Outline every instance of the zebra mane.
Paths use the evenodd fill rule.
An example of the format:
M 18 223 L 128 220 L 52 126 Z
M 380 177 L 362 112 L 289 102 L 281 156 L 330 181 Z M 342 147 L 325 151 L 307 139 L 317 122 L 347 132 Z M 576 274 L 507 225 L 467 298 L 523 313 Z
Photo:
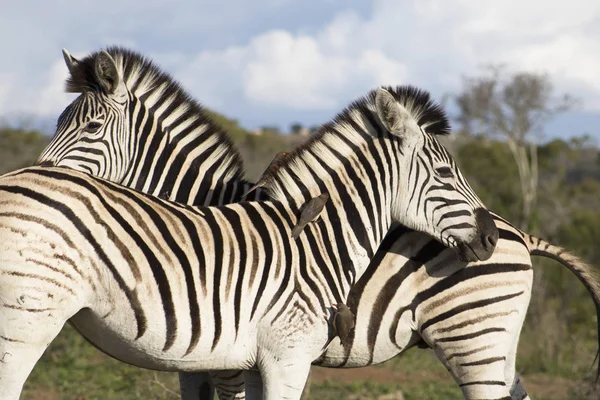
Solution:
M 195 100 L 167 73 L 162 70 L 152 61 L 139 53 L 117 46 L 112 46 L 105 49 L 114 60 L 125 84 L 129 91 L 138 99 L 143 97 L 145 102 L 162 100 L 166 99 L 170 104 L 165 119 L 174 120 L 178 118 L 186 117 L 189 122 L 184 129 L 178 132 L 170 131 L 173 138 L 179 135 L 185 136 L 188 141 L 197 140 L 201 137 L 214 140 L 214 146 L 220 149 L 219 154 L 227 154 L 229 159 L 228 167 L 232 170 L 227 173 L 228 179 L 240 179 L 245 174 L 241 155 L 226 132 L 210 118 L 203 107 Z M 98 80 L 95 70 L 96 59 L 102 52 L 97 51 L 76 62 L 70 71 L 70 75 L 66 81 L 66 91 L 74 93 L 99 92 L 105 92 L 104 87 Z M 184 139 L 178 136 L 177 141 Z
M 266 172 L 261 179 L 268 194 L 275 199 L 282 200 L 286 198 L 281 187 L 293 188 L 299 186 L 291 182 L 314 182 L 314 177 L 311 171 L 315 156 L 323 160 L 331 159 L 335 163 L 336 157 L 332 157 L 332 149 L 342 154 L 344 148 L 350 149 L 349 143 L 358 147 L 367 137 L 375 135 L 384 130 L 375 109 L 376 88 L 365 96 L 353 102 L 336 116 L 332 121 L 321 126 L 305 143 L 298 147 L 283 159 L 278 167 Z M 409 85 L 393 87 L 384 87 L 411 115 L 422 129 L 431 135 L 449 135 L 451 128 L 447 117 L 441 106 L 432 100 L 428 92 Z M 321 166 L 314 166 L 322 170 Z M 285 180 L 290 180 L 288 185 Z

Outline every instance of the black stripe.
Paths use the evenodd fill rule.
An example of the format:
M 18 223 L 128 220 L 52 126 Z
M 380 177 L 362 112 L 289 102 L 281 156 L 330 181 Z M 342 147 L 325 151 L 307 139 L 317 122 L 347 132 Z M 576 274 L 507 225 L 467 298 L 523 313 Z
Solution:
M 467 217 L 472 215 L 470 211 L 466 210 L 460 210 L 456 211 L 451 211 L 444 213 L 441 217 L 437 222 L 438 225 L 440 225 L 444 219 L 450 218 L 454 218 L 458 217 L 465 216 Z
M 471 386 L 474 385 L 487 385 L 502 386 L 506 386 L 506 383 L 503 381 L 499 381 L 488 380 L 484 381 L 474 381 L 460 384 L 459 387 Z
M 112 197 L 110 190 L 106 190 L 102 193 L 87 180 L 74 176 L 70 175 L 62 178 L 87 188 L 91 193 L 95 194 L 100 202 L 115 220 L 130 236 L 144 255 L 147 262 L 151 270 L 159 291 L 163 305 L 163 310 L 165 315 L 166 331 L 166 341 L 162 351 L 167 351 L 173 345 L 177 335 L 177 321 L 171 289 L 166 274 L 153 250 L 148 245 L 145 240 L 125 219 L 116 209 L 111 206 L 105 198 L 107 195 Z M 156 231 L 166 233 L 162 235 L 163 240 L 169 241 L 171 245 L 174 243 L 167 233 L 164 223 L 152 207 L 143 202 L 143 198 L 152 200 L 152 198 L 146 195 L 142 197 L 137 193 L 123 188 L 119 191 L 122 196 L 127 197 L 139 207 L 147 212 L 152 222 L 158 227 Z M 45 174 L 52 177 L 55 171 L 44 171 L 39 171 L 40 174 Z M 179 254 L 179 256 L 183 255 L 184 259 L 179 259 L 180 262 L 184 262 L 185 254 L 182 250 Z M 146 220 L 140 216 L 137 217 L 138 223 Z M 187 272 L 191 269 L 188 263 Z M 116 185 L 112 184 L 113 190 Z
M 502 296 L 494 297 L 462 304 L 436 316 L 436 317 L 429 319 L 421 325 L 420 330 L 422 332 L 426 330 L 430 326 L 442 321 L 453 317 L 464 312 L 483 307 L 517 297 L 523 294 L 525 292 L 522 291 Z
M 192 271 L 192 266 L 185 252 L 178 246 L 176 249 L 172 248 L 176 253 L 185 274 L 186 286 L 190 308 L 191 332 L 190 343 L 186 351 L 185 355 L 189 354 L 196 346 L 199 340 L 201 332 L 201 327 L 200 312 L 197 293 Z M 199 273 L 200 284 L 205 293 L 207 293 L 206 270 L 206 261 L 203 247 L 200 243 L 197 228 L 191 220 L 175 207 L 171 207 L 170 210 L 178 219 L 182 226 L 185 230 L 193 248 L 193 254 L 198 263 L 193 267 L 198 269 Z M 172 242 L 172 237 L 169 236 Z
M 462 363 L 458 365 L 462 366 L 475 366 L 486 365 L 500 361 L 505 361 L 506 358 L 504 356 L 500 357 L 493 357 L 476 361 L 472 362 Z
M 512 231 L 504 229 L 498 229 L 499 233 L 499 239 L 504 240 L 521 243 L 522 244 L 526 247 L 528 247 L 523 238 L 519 235 Z
M 276 263 L 277 270 L 282 267 L 284 268 L 284 275 L 281 281 L 281 285 L 269 303 L 265 311 L 265 314 L 269 312 L 286 290 L 287 284 L 291 282 L 291 275 L 293 263 L 291 248 L 291 242 L 288 240 L 281 240 L 280 245 L 283 247 L 279 249 L 273 249 L 280 258 L 283 249 L 283 259 L 279 258 Z M 281 234 L 287 230 L 283 226 L 291 227 L 293 223 L 285 213 L 280 218 L 277 214 L 272 203 L 268 203 L 264 205 L 263 210 L 274 223 L 276 231 L 275 235 L 282 239 L 285 235 Z M 258 296 L 260 298 L 260 292 Z
M 212 352 L 219 342 L 222 330 L 221 306 L 220 297 L 220 285 L 223 260 L 223 237 L 220 230 L 220 227 L 213 214 L 212 210 L 208 209 L 204 209 L 205 215 L 204 219 L 210 229 L 214 242 L 214 262 L 213 291 L 213 307 L 215 331 L 211 348 Z
M 451 342 L 462 341 L 472 339 L 489 333 L 502 332 L 506 332 L 506 329 L 502 328 L 489 328 L 481 330 L 467 334 L 454 336 L 445 337 L 437 339 L 436 342 Z
M 239 252 L 239 271 L 237 277 L 229 276 L 230 281 L 236 280 L 234 292 L 234 307 L 235 329 L 235 339 L 237 339 L 239 332 L 239 328 L 241 309 L 241 301 L 247 256 L 246 245 L 247 247 L 246 238 L 244 232 L 241 228 L 241 220 L 238 212 L 222 207 L 220 209 L 223 215 L 231 225 L 236 241 Z M 233 251 L 232 253 L 230 257 L 233 257 Z M 231 272 L 233 272 L 233 268 L 231 268 Z
M 268 279 L 269 271 L 273 262 L 273 251 L 274 245 L 271 239 L 270 232 L 267 228 L 262 215 L 255 208 L 256 203 L 244 203 L 243 205 L 249 219 L 252 223 L 254 228 L 257 232 L 264 250 L 265 256 L 265 261 L 262 270 L 262 274 L 256 296 L 255 296 L 250 316 L 250 320 L 252 320 L 257 309 L 259 302 L 262 298 L 261 294 L 266 286 Z
M 419 192 L 417 200 L 417 210 L 423 210 L 423 216 L 427 216 L 425 209 L 425 205 L 422 200 L 427 190 L 427 194 L 431 190 L 429 187 L 432 175 L 428 166 L 429 164 L 424 164 L 423 169 L 425 173 L 425 177 L 421 185 L 420 184 Z M 411 181 L 409 182 L 414 182 L 415 186 L 419 184 L 419 180 Z M 420 161 L 420 158 L 417 157 L 417 160 Z
M 422 302 L 440 294 L 446 290 L 454 286 L 459 283 L 482 276 L 506 273 L 512 273 L 520 271 L 527 271 L 531 269 L 531 266 L 526 264 L 517 264 L 509 263 L 505 264 L 489 263 L 461 269 L 455 273 L 438 282 L 429 288 L 420 292 L 418 296 L 421 302 Z

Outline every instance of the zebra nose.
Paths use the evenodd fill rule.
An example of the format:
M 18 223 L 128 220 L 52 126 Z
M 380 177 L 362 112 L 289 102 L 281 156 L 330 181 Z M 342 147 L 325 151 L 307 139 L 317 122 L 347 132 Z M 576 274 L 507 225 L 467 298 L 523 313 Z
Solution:
M 489 252 L 493 252 L 498 241 L 499 237 L 499 232 L 497 228 L 493 219 L 488 211 L 483 208 L 480 208 L 475 211 L 476 222 L 481 234 L 481 244 L 484 249 Z

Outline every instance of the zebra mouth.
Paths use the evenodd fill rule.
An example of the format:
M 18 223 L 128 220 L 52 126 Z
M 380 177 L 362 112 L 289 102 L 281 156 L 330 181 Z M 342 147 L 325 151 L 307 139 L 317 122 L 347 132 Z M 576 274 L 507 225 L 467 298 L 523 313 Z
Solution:
M 484 261 L 488 260 L 492 256 L 494 252 L 495 246 L 486 246 L 485 243 L 479 240 L 475 240 L 470 242 L 456 242 L 455 250 L 460 261 L 469 262 Z
M 492 257 L 497 243 L 499 239 L 499 232 L 495 224 L 493 219 L 487 210 L 480 208 L 475 211 L 477 232 L 469 241 L 460 240 L 455 237 L 454 242 L 458 258 L 462 261 L 467 262 L 485 261 Z
M 459 260 L 465 262 L 472 262 L 486 260 L 485 255 L 480 256 L 476 250 L 468 243 L 464 242 L 458 242 L 458 243 L 455 249 Z

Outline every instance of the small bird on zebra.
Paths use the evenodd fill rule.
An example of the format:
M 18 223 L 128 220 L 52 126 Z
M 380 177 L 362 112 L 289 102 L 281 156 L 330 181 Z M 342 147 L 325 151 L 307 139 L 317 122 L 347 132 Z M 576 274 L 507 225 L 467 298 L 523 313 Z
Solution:
M 344 303 L 332 304 L 337 310 L 335 314 L 334 313 L 333 323 L 335 335 L 339 337 L 341 346 L 347 344 L 348 336 L 355 326 L 355 317 L 351 310 Z
M 265 183 L 266 177 L 275 173 L 289 153 L 289 152 L 282 151 L 277 153 L 266 169 L 259 178 L 256 183 L 249 188 L 243 195 L 244 197 L 248 195 L 258 189 L 263 187 Z
M 302 231 L 308 224 L 317 220 L 323 211 L 326 204 L 329 199 L 329 193 L 323 193 L 319 195 L 310 199 L 301 207 L 296 225 L 292 228 L 291 237 L 296 240 Z

